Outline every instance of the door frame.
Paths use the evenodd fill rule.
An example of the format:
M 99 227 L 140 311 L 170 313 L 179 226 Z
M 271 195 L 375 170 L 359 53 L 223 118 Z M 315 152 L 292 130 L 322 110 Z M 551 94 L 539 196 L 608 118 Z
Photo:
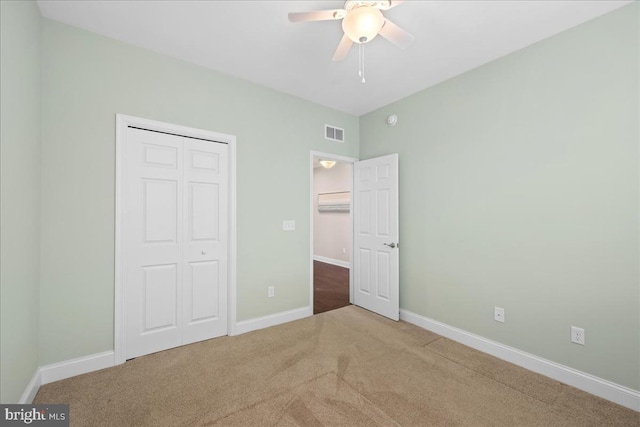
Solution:
M 124 249 L 123 245 L 124 197 L 124 145 L 126 141 L 126 130 L 129 126 L 186 137 L 217 141 L 228 144 L 229 152 L 229 188 L 228 225 L 229 229 L 228 250 L 227 335 L 236 335 L 237 267 L 236 199 L 236 136 L 194 128 L 121 114 L 116 114 L 115 178 L 115 264 L 114 287 L 114 365 L 125 363 L 126 331 L 126 324 L 124 293 Z
M 310 151 L 310 243 L 310 286 L 309 307 L 313 316 L 314 298 L 314 231 L 315 227 L 314 220 L 314 212 L 313 208 L 314 202 L 314 158 L 318 157 L 329 160 L 334 160 L 338 162 L 350 164 L 351 168 L 350 191 L 352 192 L 354 187 L 353 176 L 353 164 L 360 159 L 350 157 L 315 151 Z M 353 240 L 354 225 L 353 210 L 353 196 L 350 199 L 350 207 L 349 218 L 352 243 L 350 257 L 349 282 L 349 302 L 353 304 L 353 257 L 354 253 Z

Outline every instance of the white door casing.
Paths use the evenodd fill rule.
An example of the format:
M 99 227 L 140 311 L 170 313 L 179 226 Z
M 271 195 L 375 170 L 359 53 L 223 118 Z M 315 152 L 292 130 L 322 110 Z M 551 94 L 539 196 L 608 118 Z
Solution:
M 232 157 L 235 151 L 235 137 L 126 116 L 118 114 L 116 205 L 116 250 L 115 363 L 123 363 L 126 359 L 181 345 L 232 333 L 235 316 L 235 201 Z M 155 131 L 135 129 L 142 126 Z
M 398 154 L 393 154 L 354 163 L 354 260 L 353 264 L 354 286 L 354 304 L 394 320 L 399 320 L 399 226 L 398 203 Z

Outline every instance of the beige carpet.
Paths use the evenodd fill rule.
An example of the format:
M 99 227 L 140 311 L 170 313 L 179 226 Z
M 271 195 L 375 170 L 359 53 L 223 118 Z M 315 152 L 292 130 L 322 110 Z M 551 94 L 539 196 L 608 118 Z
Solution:
M 640 426 L 640 414 L 474 350 L 405 322 L 394 322 L 353 306 L 349 306 L 298 321 L 234 337 L 224 337 L 138 358 L 119 366 L 42 386 L 33 403 L 70 403 L 70 419 L 73 426 L 460 426 Z

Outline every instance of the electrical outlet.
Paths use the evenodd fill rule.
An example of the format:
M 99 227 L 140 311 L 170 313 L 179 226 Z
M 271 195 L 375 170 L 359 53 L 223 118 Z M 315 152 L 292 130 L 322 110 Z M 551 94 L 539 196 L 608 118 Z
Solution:
M 571 326 L 571 342 L 582 345 L 585 345 L 585 330 L 582 328 Z
M 282 230 L 285 231 L 295 231 L 295 220 L 284 220 L 282 224 Z
M 345 254 L 346 254 L 346 248 L 342 248 L 342 253 Z
M 275 296 L 275 287 L 273 286 L 269 286 L 268 289 L 268 297 L 270 298 Z
M 497 307 L 494 307 L 494 320 L 500 322 L 504 323 L 505 321 L 505 313 L 504 308 L 499 307 L 495 306 Z

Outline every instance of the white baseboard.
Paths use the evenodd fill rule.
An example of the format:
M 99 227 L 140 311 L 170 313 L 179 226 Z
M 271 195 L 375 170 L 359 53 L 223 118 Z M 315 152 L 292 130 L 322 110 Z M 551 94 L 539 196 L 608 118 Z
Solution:
M 40 376 L 42 385 L 90 372 L 114 366 L 115 362 L 114 351 L 106 351 L 104 352 L 44 366 L 40 368 Z
M 115 354 L 113 350 L 39 367 L 34 374 L 22 395 L 18 403 L 23 404 L 31 404 L 41 385 L 83 374 L 115 366 Z M 308 306 L 275 314 L 247 320 L 236 323 L 235 327 L 230 329 L 229 335 L 237 335 L 305 318 L 313 315 L 312 308 Z
M 115 366 L 115 354 L 113 350 L 43 366 L 39 368 L 23 394 L 21 402 L 31 402 L 35 396 L 40 386 L 45 384 L 83 374 Z M 236 323 L 235 327 L 229 335 L 236 335 L 300 319 L 311 316 L 313 313 L 311 308 L 308 306 L 263 317 L 246 320 Z
M 640 392 L 629 388 L 551 361 L 499 343 L 463 330 L 437 321 L 405 310 L 400 310 L 400 318 L 403 320 L 478 350 L 558 381 L 603 398 L 636 411 L 640 411 Z
M 33 401 L 39 389 L 42 384 L 41 381 L 41 377 L 40 368 L 37 368 L 32 378 L 28 384 L 18 403 L 19 404 L 31 404 Z
M 233 335 L 237 335 L 281 324 L 308 317 L 313 315 L 313 311 L 311 307 L 308 306 L 270 315 L 238 322 L 233 329 Z
M 315 254 L 313 258 L 316 262 L 317 261 L 350 269 L 351 265 L 350 262 L 335 259 L 316 255 Z

